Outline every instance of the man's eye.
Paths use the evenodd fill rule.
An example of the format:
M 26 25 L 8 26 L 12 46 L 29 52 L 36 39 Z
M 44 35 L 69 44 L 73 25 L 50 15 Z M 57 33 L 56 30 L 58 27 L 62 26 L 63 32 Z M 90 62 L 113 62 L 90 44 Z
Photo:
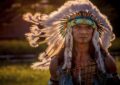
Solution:
M 92 27 L 90 26 L 88 26 L 87 29 L 92 29 Z
M 76 26 L 73 28 L 77 29 L 80 27 Z

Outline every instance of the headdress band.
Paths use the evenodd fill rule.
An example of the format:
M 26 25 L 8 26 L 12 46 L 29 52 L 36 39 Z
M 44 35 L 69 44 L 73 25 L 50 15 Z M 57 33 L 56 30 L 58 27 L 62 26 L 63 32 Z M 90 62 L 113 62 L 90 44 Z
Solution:
M 82 24 L 89 25 L 93 28 L 95 28 L 93 29 L 97 28 L 97 26 L 94 20 L 93 21 L 90 17 L 86 17 L 79 16 L 75 17 L 75 18 L 68 21 L 67 26 L 69 27 L 73 27 L 73 26 Z

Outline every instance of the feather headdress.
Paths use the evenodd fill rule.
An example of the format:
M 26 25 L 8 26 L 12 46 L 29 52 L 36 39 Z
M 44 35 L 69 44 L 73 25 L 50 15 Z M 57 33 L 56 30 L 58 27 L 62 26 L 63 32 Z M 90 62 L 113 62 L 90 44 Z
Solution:
M 48 47 L 47 48 L 44 52 L 40 54 L 39 58 L 41 62 L 36 63 L 31 66 L 34 68 L 46 69 L 47 66 L 48 68 L 52 57 L 59 53 L 62 48 L 65 47 L 66 52 L 68 53 L 67 56 L 71 57 L 72 57 L 72 54 L 68 52 L 72 50 L 72 43 L 68 43 L 70 44 L 66 43 L 70 41 L 72 42 L 72 37 L 70 33 L 71 31 L 70 26 L 69 28 L 68 24 L 71 19 L 75 19 L 77 17 L 88 17 L 94 21 L 96 23 L 97 27 L 97 31 L 98 31 L 100 35 L 99 37 L 101 41 L 103 46 L 106 50 L 109 48 L 111 41 L 112 40 L 114 39 L 114 35 L 112 31 L 112 27 L 109 22 L 106 16 L 101 13 L 96 6 L 92 4 L 89 0 L 76 0 L 72 1 L 68 1 L 63 5 L 59 8 L 58 9 L 58 10 L 53 12 L 48 15 L 39 13 L 37 13 L 34 15 L 33 15 L 30 13 L 28 13 L 23 16 L 24 20 L 25 20 L 32 23 L 32 25 L 30 28 L 30 33 L 27 33 L 25 34 L 31 46 L 36 47 L 43 43 L 47 43 Z M 41 30 L 39 27 L 41 24 L 43 27 Z M 66 46 L 67 44 L 71 46 L 68 47 Z M 45 39 L 41 41 L 41 38 L 43 38 Z M 64 57 L 66 54 L 67 53 L 64 53 Z M 64 66 L 62 67 L 65 67 L 65 63 Z M 70 40 L 69 38 L 70 36 Z

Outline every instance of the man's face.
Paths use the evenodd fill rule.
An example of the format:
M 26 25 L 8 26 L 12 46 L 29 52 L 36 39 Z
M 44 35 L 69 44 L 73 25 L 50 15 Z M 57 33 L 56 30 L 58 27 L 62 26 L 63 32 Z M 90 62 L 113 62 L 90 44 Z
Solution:
M 77 25 L 73 27 L 73 37 L 75 42 L 82 43 L 89 43 L 92 38 L 93 30 L 93 28 L 91 26 L 87 25 Z

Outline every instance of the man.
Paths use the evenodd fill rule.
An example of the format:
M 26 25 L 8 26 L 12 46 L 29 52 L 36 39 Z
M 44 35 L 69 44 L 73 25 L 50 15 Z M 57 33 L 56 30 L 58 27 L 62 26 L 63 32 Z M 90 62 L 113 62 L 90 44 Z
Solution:
M 113 84 L 117 84 L 119 79 L 117 73 L 115 62 L 111 55 L 109 54 L 108 49 L 110 45 L 112 40 L 114 39 L 114 35 L 112 31 L 112 28 L 107 18 L 102 14 L 100 12 L 89 0 L 77 0 L 73 1 L 69 1 L 67 2 L 61 7 L 56 11 L 51 13 L 50 15 L 45 15 L 39 14 L 39 18 L 38 16 L 31 16 L 31 21 L 27 14 L 24 18 L 24 19 L 30 22 L 34 23 L 34 24 L 31 29 L 31 33 L 25 34 L 27 35 L 27 39 L 29 40 L 31 45 L 35 47 L 39 46 L 39 44 L 43 43 L 47 43 L 48 47 L 45 52 L 41 53 L 39 58 L 41 62 L 36 63 L 31 67 L 35 68 L 44 69 L 48 68 L 50 63 L 50 71 L 51 77 L 49 83 L 49 85 L 107 85 L 109 81 L 113 81 L 109 84 L 115 83 Z M 45 27 L 43 29 L 39 29 L 39 24 L 41 24 Z M 44 37 L 45 38 L 43 41 L 39 41 Z

